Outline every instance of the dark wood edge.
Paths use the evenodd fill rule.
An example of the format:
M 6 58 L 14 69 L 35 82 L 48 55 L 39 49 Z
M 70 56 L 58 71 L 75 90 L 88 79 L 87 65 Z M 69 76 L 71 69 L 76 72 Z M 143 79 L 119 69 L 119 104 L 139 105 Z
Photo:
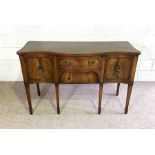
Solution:
M 80 54 L 73 54 L 66 52 L 67 53 L 63 52 L 65 53 L 59 53 L 51 51 L 26 51 L 28 52 L 24 51 L 26 52 L 17 51 L 18 56 L 19 55 L 23 55 L 36 54 L 49 54 L 59 56 L 63 55 L 68 56 L 89 56 L 93 55 L 91 56 L 97 55 L 104 56 L 114 54 L 120 54 L 135 55 L 140 55 L 141 53 L 139 50 L 138 52 L 126 51 L 122 52 L 118 51 L 107 52 L 101 53 L 97 53 L 93 52 L 95 53 Z
M 138 60 L 138 56 L 135 56 L 133 62 L 133 64 L 131 74 L 130 81 L 132 81 L 133 83 L 135 75 L 136 71 L 137 64 Z
M 57 83 L 59 82 L 58 78 L 58 74 L 57 61 L 57 56 L 54 56 L 54 62 L 53 60 L 54 64 L 53 62 L 54 66 L 53 65 L 54 69 L 54 74 L 55 72 L 54 76 L 54 80 L 56 84 Z

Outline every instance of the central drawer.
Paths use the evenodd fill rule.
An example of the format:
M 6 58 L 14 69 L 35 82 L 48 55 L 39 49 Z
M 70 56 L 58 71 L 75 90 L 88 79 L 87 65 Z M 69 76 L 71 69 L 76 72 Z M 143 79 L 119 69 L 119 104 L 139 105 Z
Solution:
M 58 57 L 58 62 L 57 60 L 58 65 L 57 63 L 58 68 L 73 68 L 71 67 L 76 68 L 81 68 L 79 67 L 86 68 L 99 68 L 101 65 L 101 57 L 97 56 L 81 56 L 83 57 L 75 56 L 69 56 L 67 57 L 62 56 Z
M 77 84 L 80 83 L 98 83 L 100 79 L 100 71 L 96 69 L 89 70 L 85 69 L 73 69 L 75 70 L 71 69 L 59 69 L 58 72 L 58 78 L 59 83 Z

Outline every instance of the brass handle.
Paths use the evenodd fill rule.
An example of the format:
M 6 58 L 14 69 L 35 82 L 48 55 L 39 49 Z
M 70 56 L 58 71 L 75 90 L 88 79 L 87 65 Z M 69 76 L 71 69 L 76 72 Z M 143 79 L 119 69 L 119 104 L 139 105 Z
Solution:
M 64 60 L 64 62 L 62 62 L 66 65 L 69 65 L 69 60 Z
M 117 63 L 114 67 L 114 71 L 117 72 L 119 72 L 120 68 L 120 65 L 118 64 Z
M 88 63 L 90 65 L 95 64 L 95 60 L 89 60 Z
M 38 69 L 43 71 L 43 66 L 40 65 L 38 68 Z
M 120 72 L 121 66 L 120 68 L 119 62 L 115 62 L 117 63 L 115 64 L 113 69 L 113 73 L 115 77 L 119 78 L 120 74 Z

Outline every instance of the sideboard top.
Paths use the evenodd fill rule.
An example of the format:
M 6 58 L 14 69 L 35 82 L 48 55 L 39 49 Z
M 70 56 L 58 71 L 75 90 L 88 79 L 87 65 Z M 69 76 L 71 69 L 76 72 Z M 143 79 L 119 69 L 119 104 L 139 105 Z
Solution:
M 119 52 L 135 54 L 140 54 L 140 52 L 132 46 L 129 42 L 125 41 L 110 41 L 101 42 L 103 41 L 87 42 L 80 42 L 62 41 L 28 41 L 23 48 L 20 49 L 17 53 L 17 54 L 21 54 L 26 53 L 24 54 L 31 52 L 51 52 L 63 54 L 102 54 L 114 52 L 118 53 Z

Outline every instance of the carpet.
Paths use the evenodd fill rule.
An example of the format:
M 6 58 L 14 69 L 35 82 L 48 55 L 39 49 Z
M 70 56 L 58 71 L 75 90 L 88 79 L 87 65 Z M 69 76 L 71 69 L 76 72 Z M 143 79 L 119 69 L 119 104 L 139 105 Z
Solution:
M 102 101 L 102 111 L 100 115 L 97 114 L 98 102 L 98 84 L 87 85 L 89 84 L 79 85 L 60 85 L 60 100 L 61 114 L 57 115 L 56 109 L 55 88 L 53 84 L 40 84 L 41 96 L 39 97 L 37 93 L 36 85 L 31 85 L 31 91 L 32 103 L 34 111 L 34 115 L 29 115 L 27 101 L 24 87 L 23 82 L 0 82 L 0 128 L 7 129 L 39 129 L 39 128 L 43 129 L 47 128 L 49 129 L 53 128 L 60 129 L 64 128 L 86 129 L 84 128 L 94 129 L 113 128 L 111 129 L 122 128 L 155 128 L 155 82 L 135 82 L 132 93 L 130 103 L 129 110 L 127 115 L 123 114 L 126 100 L 127 85 L 121 84 L 120 88 L 120 92 L 119 96 L 115 96 L 116 88 L 116 84 L 104 84 L 104 91 Z

